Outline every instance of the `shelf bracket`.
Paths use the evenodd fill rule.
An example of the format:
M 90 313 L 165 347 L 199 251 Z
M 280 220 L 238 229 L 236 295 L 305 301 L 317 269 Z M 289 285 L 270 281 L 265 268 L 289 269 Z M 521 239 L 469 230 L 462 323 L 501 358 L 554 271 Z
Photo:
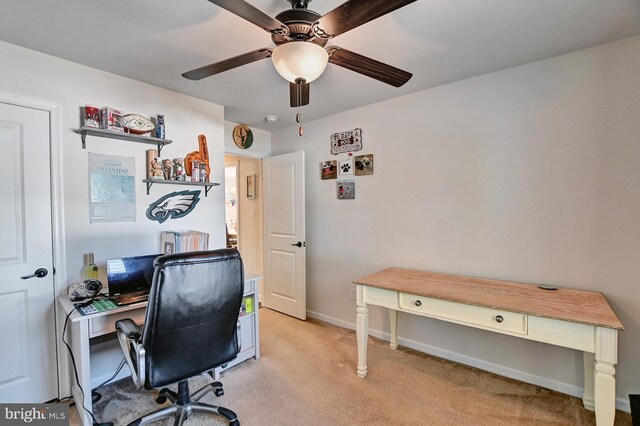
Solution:
M 209 185 L 205 186 L 205 197 L 209 196 L 208 195 L 209 190 L 211 189 L 212 185 Z
M 157 147 L 158 149 L 158 157 L 160 157 L 163 146 L 164 148 L 165 143 L 158 143 Z
M 149 195 L 150 193 L 150 189 L 153 184 L 153 182 L 146 182 L 146 194 Z
M 86 131 L 82 131 L 80 132 L 82 144 L 82 149 L 86 149 Z

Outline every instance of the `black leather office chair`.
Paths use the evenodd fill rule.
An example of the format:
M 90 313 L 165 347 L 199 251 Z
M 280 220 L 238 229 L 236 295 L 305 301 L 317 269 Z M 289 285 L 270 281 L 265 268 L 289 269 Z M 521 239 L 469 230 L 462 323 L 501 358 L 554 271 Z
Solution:
M 240 425 L 234 412 L 226 408 L 198 402 L 203 396 L 212 391 L 218 396 L 223 395 L 222 383 L 214 382 L 190 395 L 187 379 L 207 372 L 234 359 L 240 350 L 240 333 L 238 319 L 244 288 L 243 264 L 239 254 L 236 250 L 222 249 L 213 251 L 184 253 L 161 256 L 154 261 L 154 274 L 143 332 L 130 318 L 115 322 L 117 335 L 131 371 L 134 382 L 138 388 L 155 389 L 178 382 L 178 393 L 163 388 L 157 400 L 160 404 L 169 399 L 173 404 L 134 421 L 129 425 L 141 425 L 167 417 L 175 417 L 175 425 L 182 425 L 190 413 L 199 412 L 214 414 L 226 418 L 232 426 Z

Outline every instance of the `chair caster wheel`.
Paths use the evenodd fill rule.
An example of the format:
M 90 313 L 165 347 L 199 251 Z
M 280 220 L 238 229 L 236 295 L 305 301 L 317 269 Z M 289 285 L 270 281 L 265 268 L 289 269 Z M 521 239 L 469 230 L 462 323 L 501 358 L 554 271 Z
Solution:
M 218 388 L 214 390 L 214 393 L 216 397 L 220 397 L 224 395 L 224 390 L 222 388 Z
M 156 399 L 156 402 L 159 404 L 163 404 L 167 401 L 167 397 L 163 395 L 159 395 Z

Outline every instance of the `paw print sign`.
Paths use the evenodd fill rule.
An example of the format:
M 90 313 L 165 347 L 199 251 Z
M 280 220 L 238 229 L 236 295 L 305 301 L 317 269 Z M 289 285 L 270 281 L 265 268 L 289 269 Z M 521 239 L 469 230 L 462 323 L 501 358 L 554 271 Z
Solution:
M 350 157 L 349 159 L 341 160 L 340 159 L 339 166 L 339 175 L 342 176 L 348 176 L 353 175 L 353 161 Z

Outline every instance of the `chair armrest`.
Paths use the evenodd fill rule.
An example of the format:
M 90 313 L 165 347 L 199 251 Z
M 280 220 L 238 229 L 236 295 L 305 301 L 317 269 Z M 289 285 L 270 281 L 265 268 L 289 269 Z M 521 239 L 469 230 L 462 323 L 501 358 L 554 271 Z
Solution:
M 128 318 L 126 319 L 116 321 L 115 326 L 117 331 L 121 331 L 128 339 L 136 340 L 136 341 L 140 339 L 141 335 L 140 329 L 136 323 L 131 319 Z
M 141 332 L 137 324 L 132 319 L 117 320 L 115 324 L 117 337 L 127 364 L 132 374 L 132 378 L 137 388 L 140 389 L 144 386 L 146 378 L 145 371 L 146 365 L 145 354 L 145 350 L 141 343 Z
M 237 324 L 236 335 L 238 344 L 238 348 L 237 349 L 238 353 L 241 351 L 242 347 L 242 342 L 241 327 L 241 323 L 239 319 L 237 322 Z

